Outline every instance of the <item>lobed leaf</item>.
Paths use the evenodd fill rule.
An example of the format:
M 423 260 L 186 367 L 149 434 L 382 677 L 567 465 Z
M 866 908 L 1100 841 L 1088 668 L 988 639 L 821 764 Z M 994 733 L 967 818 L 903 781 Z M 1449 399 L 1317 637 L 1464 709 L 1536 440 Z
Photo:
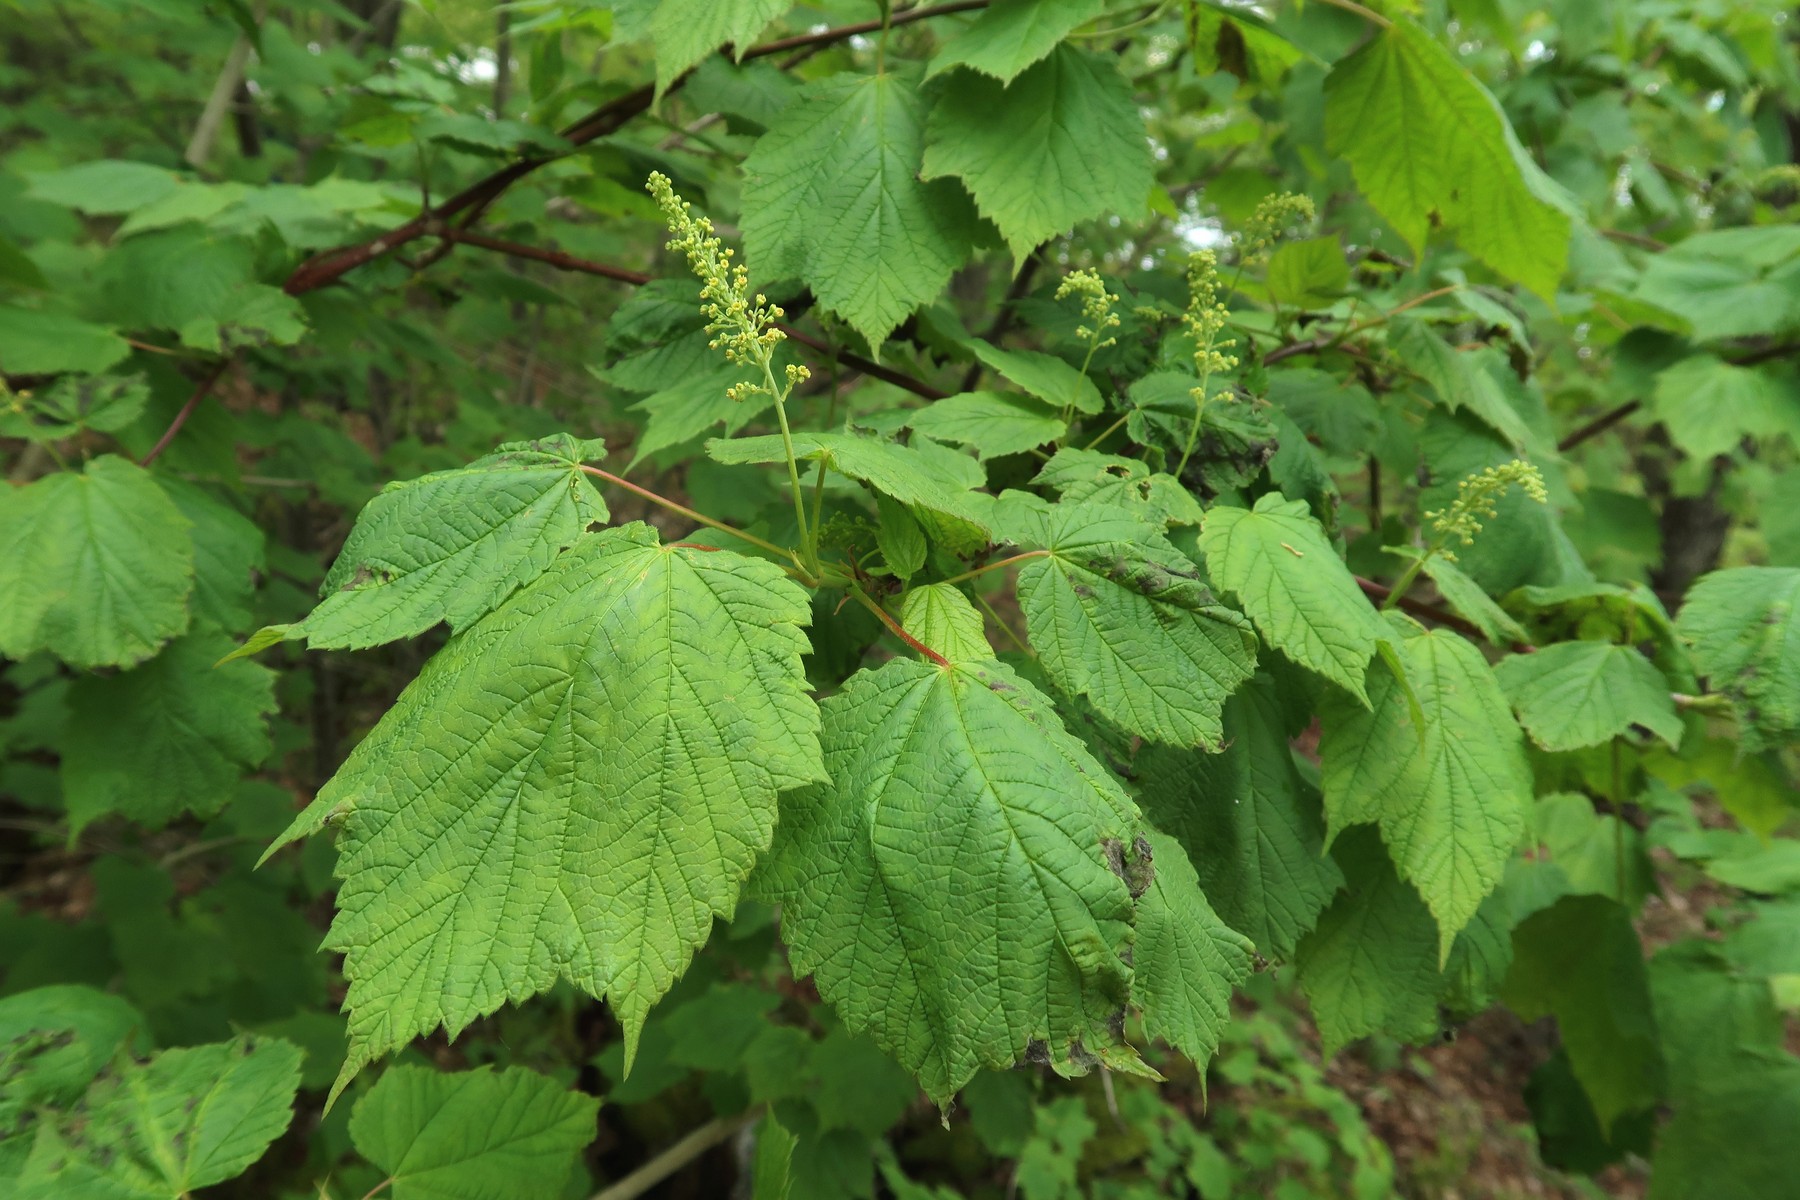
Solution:
M 1101 714 L 1131 733 L 1168 744 L 1217 746 L 1222 738 L 1221 712 L 1227 697 L 1255 671 L 1255 639 L 1243 617 L 1218 604 L 1200 581 L 1200 571 L 1155 529 L 1127 512 L 1098 505 L 1059 504 L 1047 510 L 1035 538 L 1046 552 L 1020 567 L 1017 590 L 1031 640 L 1049 674 L 1065 691 L 1085 696 Z
M 1128 999 L 1131 972 L 1123 957 L 1131 940 L 1132 896 L 1106 855 L 1130 840 L 1136 811 L 1121 789 L 1056 720 L 1049 700 L 998 662 L 943 667 L 898 659 L 852 677 L 840 694 L 825 701 L 823 739 L 830 782 L 789 798 L 761 890 L 782 905 L 783 931 L 797 972 L 813 973 L 822 994 L 852 1028 L 865 1032 L 918 1077 L 927 1094 L 942 1105 L 983 1066 L 1005 1067 L 1034 1052 L 1058 1062 L 1119 1053 L 1117 1022 Z
M 1207 511 L 1200 541 L 1210 575 L 1218 585 L 1236 596 L 1265 639 L 1294 661 L 1328 678 L 1368 704 L 1364 676 L 1378 645 L 1392 636 L 1304 503 L 1269 493 L 1258 499 L 1252 511 L 1218 505 Z
M 661 545 L 646 526 L 636 524 L 582 537 L 542 576 L 451 642 L 432 661 L 275 846 L 341 821 L 338 910 L 327 944 L 345 951 L 351 1048 L 337 1090 L 365 1063 L 442 1024 L 454 1036 L 476 1018 L 567 978 L 591 995 L 609 998 L 625 1029 L 628 1065 L 646 1014 L 707 938 L 713 918 L 732 914 L 741 882 L 773 833 L 777 792 L 820 779 L 817 714 L 799 665 L 811 608 L 804 593 L 769 562 L 694 547 Z
M 591 523 L 608 519 L 606 504 L 580 467 L 585 460 L 603 456 L 604 443 L 558 435 L 532 442 L 508 443 L 468 466 L 389 485 L 363 509 L 321 589 L 322 603 L 286 636 L 305 637 L 312 648 L 362 648 L 416 635 L 442 621 L 459 631 L 498 605 L 510 592 L 541 574 Z

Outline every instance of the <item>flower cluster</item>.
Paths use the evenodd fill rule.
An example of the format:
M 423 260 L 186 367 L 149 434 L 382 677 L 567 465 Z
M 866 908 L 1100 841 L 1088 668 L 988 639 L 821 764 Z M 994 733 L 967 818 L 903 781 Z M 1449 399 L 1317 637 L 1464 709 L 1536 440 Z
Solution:
M 1239 237 L 1241 259 L 1246 262 L 1260 261 L 1294 226 L 1308 224 L 1315 218 L 1316 210 L 1312 200 L 1306 196 L 1292 193 L 1279 193 L 1263 198 Z
M 1181 321 L 1195 342 L 1194 358 L 1196 370 L 1203 380 L 1215 372 L 1229 371 L 1238 365 L 1238 358 L 1223 352 L 1236 346 L 1235 339 L 1220 337 L 1229 317 L 1229 309 L 1219 298 L 1218 261 L 1214 251 L 1202 250 L 1190 254 L 1187 265 L 1188 307 Z
M 690 205 L 675 193 L 670 178 L 653 171 L 647 185 L 673 235 L 666 248 L 684 253 L 691 268 L 702 284 L 701 295 L 708 332 L 713 333 L 712 348 L 722 350 L 730 363 L 766 365 L 773 349 L 786 335 L 773 324 L 786 314 L 760 293 L 751 298 L 746 268 L 733 261 L 733 251 L 723 246 L 708 218 L 694 214 Z M 736 401 L 768 388 L 759 384 L 740 384 L 727 392 Z M 804 367 L 788 367 L 789 388 L 808 376 Z
M 1076 331 L 1077 338 L 1092 343 L 1092 349 L 1097 350 L 1115 344 L 1116 338 L 1105 336 L 1107 331 L 1119 327 L 1121 320 L 1112 310 L 1115 301 L 1098 272 L 1090 269 L 1072 271 L 1064 277 L 1055 295 L 1058 301 L 1073 295 L 1080 297 L 1081 309 L 1084 322 Z
M 1465 546 L 1473 543 L 1474 535 L 1482 529 L 1484 521 L 1497 515 L 1497 501 L 1510 487 L 1517 486 L 1530 498 L 1540 503 L 1548 503 L 1548 497 L 1539 469 L 1523 460 L 1516 459 L 1503 465 L 1490 467 L 1459 482 L 1457 496 L 1447 509 L 1426 513 L 1441 544 L 1455 539 Z M 1455 562 L 1455 554 L 1447 548 L 1440 550 L 1444 558 Z

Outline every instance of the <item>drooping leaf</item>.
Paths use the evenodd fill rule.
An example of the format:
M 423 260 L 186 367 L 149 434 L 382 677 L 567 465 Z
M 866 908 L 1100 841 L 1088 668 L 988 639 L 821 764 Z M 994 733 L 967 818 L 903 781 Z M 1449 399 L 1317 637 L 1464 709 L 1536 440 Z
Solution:
M 795 457 L 805 460 L 823 459 L 827 466 L 901 502 L 928 532 L 957 552 L 985 546 L 990 525 L 982 508 L 972 495 L 966 478 L 957 475 L 923 449 L 860 435 L 837 433 L 806 433 L 793 436 Z M 707 442 L 707 453 L 716 461 L 728 464 L 783 462 L 785 455 L 782 439 L 778 434 Z M 975 467 L 974 459 L 964 459 L 968 466 Z M 955 455 L 942 447 L 933 447 L 945 453 Z
M 1472 579 L 1457 566 L 1440 555 L 1433 555 L 1425 561 L 1423 572 L 1437 588 L 1443 598 L 1456 613 L 1476 626 L 1491 645 L 1504 648 L 1532 641 L 1529 633 Z M 1424 556 L 1416 546 L 1384 547 L 1387 552 L 1411 561 Z
M 902 601 L 901 625 L 907 632 L 927 646 L 952 662 L 978 662 L 995 657 L 987 639 L 983 616 L 956 585 L 937 583 L 908 589 Z
M 1326 81 L 1325 146 L 1349 160 L 1362 192 L 1417 252 L 1438 223 L 1452 231 L 1462 246 L 1497 272 L 1549 298 L 1563 274 L 1570 241 L 1571 220 L 1546 198 L 1553 186 L 1525 155 L 1495 100 L 1447 50 L 1410 20 L 1399 17 L 1333 68 Z
M 1118 1050 L 1113 1024 L 1128 998 L 1130 971 L 1121 956 L 1130 940 L 1132 899 L 1124 881 L 1108 867 L 1105 846 L 1129 843 L 1135 812 L 1127 796 L 1057 721 L 1048 699 L 998 662 L 941 668 L 903 658 L 858 674 L 822 708 L 829 783 L 788 800 L 762 887 L 783 906 L 783 931 L 797 972 L 809 972 L 840 1015 L 916 1074 L 927 1093 L 942 1104 L 982 1066 L 1017 1062 L 1037 1043 L 1054 1063 Z
M 15 394 L 6 398 L 15 407 L 13 411 L 0 410 L 0 436 L 25 438 L 38 441 L 52 441 L 70 437 L 84 429 L 112 433 L 130 426 L 142 413 L 150 395 L 142 376 L 98 376 L 68 375 L 48 387 L 22 396 Z
M 1260 675 L 1228 701 L 1224 711 L 1224 747 L 1215 753 L 1147 746 L 1135 761 L 1137 796 L 1150 822 L 1180 840 L 1214 909 L 1230 926 L 1249 937 L 1260 955 L 1284 962 L 1343 883 L 1342 872 L 1324 849 L 1324 828 L 1318 791 L 1297 769 L 1282 722 L 1272 681 Z
M 541 576 L 440 651 L 276 846 L 341 820 L 339 912 L 328 943 L 346 951 L 351 1047 L 339 1088 L 366 1062 L 441 1024 L 454 1036 L 475 1018 L 567 979 L 612 1003 L 625 1028 L 629 1059 L 649 1007 L 668 989 L 718 917 L 733 912 L 740 884 L 772 833 L 777 792 L 820 778 L 816 712 L 799 665 L 810 608 L 803 593 L 772 564 L 723 551 L 659 545 L 649 528 L 636 524 L 582 537 Z
M 789 9 L 790 0 L 738 0 L 724 4 L 706 0 L 660 0 L 650 21 L 650 32 L 655 43 L 656 71 L 655 93 L 660 97 L 672 82 L 704 57 L 728 43 L 733 46 L 739 58 L 766 26 Z
M 1638 724 L 1678 749 L 1684 726 L 1672 700 L 1668 682 L 1651 661 L 1633 647 L 1593 641 L 1560 642 L 1529 654 L 1515 654 L 1499 662 L 1494 674 L 1532 739 L 1547 750 L 1562 751 L 1603 744 Z
M 17 659 L 45 649 L 74 666 L 132 665 L 151 656 L 165 641 L 187 629 L 189 595 L 194 585 L 194 550 L 187 520 L 149 472 L 116 454 L 90 460 L 84 472 L 54 472 L 25 487 L 0 490 L 0 621 L 0 653 Z
M 1526 919 L 1514 933 L 1514 959 L 1501 996 L 1526 1021 L 1554 1014 L 1573 1069 L 1606 1131 L 1623 1115 L 1653 1106 L 1663 1095 L 1664 1071 L 1642 949 L 1626 910 L 1614 901 L 1599 896 L 1571 896 Z
M 1389 323 L 1388 343 L 1404 367 L 1431 386 L 1440 401 L 1451 411 L 1465 409 L 1504 438 L 1514 449 L 1523 450 L 1532 439 L 1530 430 L 1506 397 L 1497 382 L 1475 355 L 1459 352 L 1423 322 L 1402 315 Z
M 1050 54 L 1065 37 L 1079 26 L 1101 15 L 1107 7 L 1104 0 L 998 0 L 983 8 L 968 27 L 948 39 L 932 59 L 926 71 L 927 79 L 957 66 L 968 67 L 1008 84 L 1021 72 Z
M 129 356 L 130 348 L 125 340 L 108 327 L 61 313 L 0 304 L 0 371 L 15 375 L 54 374 L 65 372 L 100 373 Z
M 1101 506 L 1060 504 L 1045 507 L 1032 540 L 1046 552 L 1021 566 L 1017 588 L 1031 640 L 1050 676 L 1065 690 L 1085 697 L 1101 714 L 1132 734 L 1172 744 L 1218 746 L 1222 737 L 1221 711 L 1227 697 L 1255 671 L 1255 639 L 1243 617 L 1217 603 L 1200 580 L 1200 571 L 1152 527 L 1124 510 Z
M 205 488 L 181 479 L 162 479 L 162 487 L 191 524 L 196 570 L 191 606 L 195 619 L 209 622 L 232 633 L 248 628 L 252 620 L 251 603 L 256 574 L 264 567 L 265 537 L 259 526 Z
M 632 467 L 656 453 L 687 443 L 723 425 L 730 435 L 771 407 L 766 394 L 759 393 L 742 400 L 734 399 L 727 391 L 745 379 L 745 369 L 727 364 L 674 382 L 633 405 L 631 410 L 647 414 L 645 427 L 633 446 Z
M 38 199 L 96 215 L 122 215 L 153 203 L 174 192 L 181 184 L 180 177 L 170 170 L 147 163 L 114 159 L 102 159 L 82 163 L 65 169 L 32 175 L 29 194 Z
M 1146 838 L 1153 855 L 1154 878 L 1137 901 L 1136 938 L 1133 949 L 1133 1000 L 1144 1013 L 1146 1033 L 1165 1040 L 1202 1068 L 1218 1046 L 1221 1031 L 1229 1020 L 1232 988 L 1249 976 L 1251 968 L 1249 939 L 1227 927 L 1214 912 L 1179 841 L 1154 831 Z
M 1496 885 L 1524 830 L 1533 781 L 1523 748 L 1523 738 L 1489 666 L 1476 647 L 1452 632 L 1414 627 L 1396 642 L 1395 650 L 1416 696 L 1423 729 L 1415 722 L 1415 710 L 1386 662 L 1371 672 L 1368 709 L 1333 694 L 1322 704 L 1320 749 L 1325 807 L 1333 837 L 1351 824 L 1377 822 L 1402 878 L 1418 889 L 1438 923 L 1442 955 Z
M 234 648 L 230 637 L 205 629 L 175 640 L 151 661 L 121 674 L 78 678 L 69 693 L 71 720 L 62 747 L 61 778 L 73 833 L 108 812 L 119 812 L 142 825 L 158 829 L 186 810 L 210 817 L 232 800 L 242 771 L 258 765 L 271 750 L 265 719 L 275 708 L 274 671 L 242 659 L 213 667 Z
M 1207 511 L 1200 542 L 1212 580 L 1236 596 L 1266 640 L 1294 661 L 1328 678 L 1367 703 L 1364 675 L 1378 644 L 1392 636 L 1302 501 L 1289 501 L 1274 492 L 1260 497 L 1252 511 L 1218 505 Z
M 1075 367 L 1054 355 L 1038 351 L 1000 348 L 980 339 L 970 339 L 966 344 L 982 364 L 1058 411 L 1069 408 L 1090 416 L 1103 410 L 1104 401 L 1095 383 Z
M 908 424 L 916 433 L 974 448 L 982 460 L 1027 451 L 1062 437 L 1067 427 L 1054 411 L 1034 399 L 1000 392 L 973 392 L 954 395 L 937 401 L 911 415 Z
M 1696 668 L 1712 689 L 1732 697 L 1749 724 L 1745 739 L 1746 747 L 1757 750 L 1764 741 L 1780 744 L 1800 736 L 1800 568 L 1742 567 L 1713 572 L 1700 579 L 1690 590 L 1679 613 L 1676 630 L 1691 649 Z
M 1433 949 L 1433 918 L 1416 891 L 1397 875 L 1373 829 L 1348 832 L 1339 840 L 1334 855 L 1344 870 L 1346 888 L 1297 946 L 1296 959 L 1299 983 L 1309 1002 L 1327 1055 L 1362 1037 L 1382 1031 L 1405 1041 L 1421 1041 L 1438 1032 L 1439 960 Z
M 536 577 L 592 523 L 608 518 L 607 506 L 580 467 L 585 460 L 604 455 L 603 443 L 559 435 L 533 442 L 508 444 L 467 466 L 388 486 L 364 508 L 321 589 L 322 603 L 288 635 L 305 637 L 313 648 L 361 648 L 416 635 L 442 621 L 459 631 L 499 604 L 510 592 Z
M 958 71 L 945 78 L 930 114 L 923 177 L 959 176 L 983 214 L 1000 229 L 1017 262 L 1045 240 L 1081 222 L 1114 213 L 1133 214 L 1143 211 L 1153 179 L 1150 146 L 1128 84 L 1111 60 L 1063 44 L 1007 84 L 972 71 Z
M 527 1200 L 560 1194 L 581 1150 L 595 1137 L 598 1102 L 521 1066 L 496 1072 L 490 1067 L 450 1074 L 407 1064 L 390 1067 L 353 1108 L 348 1131 L 356 1150 L 387 1174 L 394 1200 Z
M 141 1063 L 124 1056 L 95 1080 L 77 1110 L 47 1115 L 16 1185 L 25 1200 L 66 1196 L 87 1196 L 141 1200 L 181 1200 L 194 1190 L 230 1179 L 244 1172 L 291 1123 L 302 1058 L 301 1048 L 279 1039 L 244 1036 L 229 1042 L 162 1051 Z
M 808 86 L 799 100 L 781 114 L 744 162 L 743 230 L 748 263 L 760 279 L 795 278 L 806 282 L 822 302 L 877 346 L 917 307 L 934 299 L 971 250 L 966 230 L 974 223 L 966 200 L 952 184 L 921 182 L 925 118 L 918 95 L 902 77 L 889 73 L 869 75 L 845 73 Z

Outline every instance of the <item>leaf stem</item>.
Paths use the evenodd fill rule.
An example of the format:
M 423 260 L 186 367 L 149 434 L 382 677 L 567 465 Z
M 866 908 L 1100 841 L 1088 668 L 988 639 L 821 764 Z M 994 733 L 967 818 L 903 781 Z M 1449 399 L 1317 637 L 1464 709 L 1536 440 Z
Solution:
M 765 1105 L 757 1105 L 744 1113 L 730 1118 L 717 1118 L 696 1128 L 623 1178 L 594 1194 L 590 1200 L 635 1200 L 711 1148 L 725 1141 L 764 1116 Z
M 1121 416 L 1087 444 L 1085 449 L 1092 450 L 1114 432 L 1127 423 L 1129 414 Z
M 1404 595 L 1420 574 L 1431 557 L 1436 553 L 1437 546 L 1429 547 L 1419 558 L 1412 560 L 1393 585 L 1381 606 L 1382 611 L 1387 611 L 1399 606 Z
M 584 464 L 579 468 L 584 472 L 612 483 L 671 511 L 791 561 L 800 571 L 799 580 L 815 587 L 818 579 L 808 571 L 794 552 L 705 515 L 603 469 Z
M 1392 23 L 1388 18 L 1352 0 L 1321 0 L 1326 4 L 1357 15 L 1368 21 L 1385 29 L 1391 27 Z
M 765 386 L 773 398 L 780 430 L 805 567 L 816 577 L 822 573 L 818 559 L 817 536 L 809 528 L 793 440 L 785 409 L 785 400 L 791 387 L 786 392 L 776 389 L 772 368 L 772 354 L 765 349 L 761 363 L 765 379 Z M 818 483 L 822 490 L 823 476 L 822 470 Z
M 1022 561 L 1047 556 L 1050 552 L 1046 550 L 1033 550 L 1014 555 L 982 566 L 938 582 L 952 584 L 963 582 Z
M 886 628 L 904 643 L 937 665 L 947 667 L 951 665 L 948 660 L 910 634 L 889 614 L 856 584 L 852 583 L 849 594 L 876 616 Z

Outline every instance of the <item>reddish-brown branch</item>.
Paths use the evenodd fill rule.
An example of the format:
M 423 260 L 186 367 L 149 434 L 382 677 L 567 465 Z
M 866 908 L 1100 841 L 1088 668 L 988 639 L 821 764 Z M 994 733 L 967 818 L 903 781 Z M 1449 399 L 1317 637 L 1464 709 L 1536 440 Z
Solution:
M 543 249 L 463 230 L 444 230 L 439 234 L 450 242 L 475 246 L 544 263 L 561 270 L 589 274 L 637 286 L 647 284 L 653 277 L 642 272 L 585 259 L 559 251 Z M 835 355 L 839 362 L 853 370 L 884 381 L 926 399 L 940 399 L 950 394 L 932 385 L 859 355 L 844 351 L 791 325 L 782 323 L 777 326 L 791 339 L 828 356 Z
M 1631 400 L 1612 409 L 1570 433 L 1558 443 L 1558 451 L 1566 452 L 1600 434 L 1639 410 L 1642 406 L 1641 400 Z
M 365 242 L 326 251 L 299 265 L 283 285 L 287 294 L 300 295 L 337 282 L 342 276 L 416 240 L 441 233 L 452 218 L 461 217 L 464 230 L 518 180 L 562 156 L 553 154 L 532 156 L 511 163 L 409 221 Z M 580 146 L 613 132 L 651 106 L 655 98 L 654 88 L 646 85 L 608 101 L 560 133 L 572 146 Z M 748 49 L 743 58 L 756 58 L 804 47 L 829 44 L 883 28 L 881 22 L 863 22 L 777 40 Z M 986 0 L 964 0 L 894 14 L 888 25 L 894 27 L 933 17 L 985 7 Z M 687 75 L 672 82 L 668 90 L 681 87 Z
M 190 397 L 177 413 L 166 430 L 152 448 L 140 461 L 139 466 L 148 466 L 163 453 L 185 424 L 202 400 L 210 393 L 229 365 L 230 359 L 222 359 L 209 370 Z
M 1478 625 L 1454 613 L 1403 595 L 1397 606 L 1410 615 L 1448 627 L 1476 639 L 1485 639 L 1485 633 Z M 1356 583 L 1377 604 L 1385 603 L 1392 590 L 1381 583 L 1356 575 Z M 1515 644 L 1514 650 L 1527 651 L 1533 647 Z
M 938 666 L 947 667 L 951 665 L 946 658 L 920 641 L 908 632 L 874 600 L 869 597 L 859 588 L 853 586 L 850 594 L 872 612 L 886 628 L 910 648 L 919 653 Z

